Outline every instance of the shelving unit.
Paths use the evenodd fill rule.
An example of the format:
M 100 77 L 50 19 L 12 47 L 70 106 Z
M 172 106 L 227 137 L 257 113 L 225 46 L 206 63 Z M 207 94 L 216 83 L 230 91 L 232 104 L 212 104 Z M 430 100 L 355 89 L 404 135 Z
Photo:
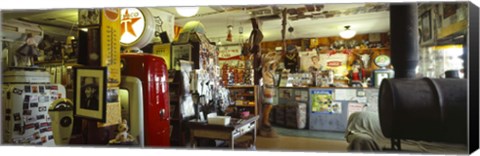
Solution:
M 170 119 L 171 133 L 170 142 L 172 146 L 186 146 L 187 141 L 189 132 L 188 134 L 187 128 L 184 124 L 185 122 L 189 120 L 190 119 L 185 119 L 181 112 L 180 96 L 184 93 L 179 89 L 182 85 L 181 79 L 181 74 L 178 70 L 174 72 L 169 72 L 169 81 L 168 79 L 169 84 L 170 96 Z
M 258 106 L 257 108 L 258 102 L 258 88 L 259 87 L 251 85 L 253 86 L 231 86 L 225 87 L 230 90 L 230 97 L 235 103 L 236 108 L 240 111 L 244 110 L 248 110 L 251 114 L 258 115 Z

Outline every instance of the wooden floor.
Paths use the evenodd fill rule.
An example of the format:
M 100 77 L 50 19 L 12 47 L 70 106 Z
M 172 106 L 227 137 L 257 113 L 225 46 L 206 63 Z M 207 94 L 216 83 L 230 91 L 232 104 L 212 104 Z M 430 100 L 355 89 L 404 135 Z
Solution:
M 256 146 L 256 151 L 280 151 L 299 152 L 303 151 L 304 152 L 347 152 L 346 148 L 348 145 L 346 141 L 332 140 L 313 138 L 298 137 L 286 136 L 282 136 L 280 135 L 276 138 L 268 138 L 260 136 L 257 137 Z

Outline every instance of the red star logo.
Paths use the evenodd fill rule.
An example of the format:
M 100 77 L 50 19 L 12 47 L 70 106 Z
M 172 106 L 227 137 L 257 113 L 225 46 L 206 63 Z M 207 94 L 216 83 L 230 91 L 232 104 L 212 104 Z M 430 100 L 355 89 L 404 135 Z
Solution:
M 128 10 L 126 10 L 124 17 L 121 21 L 121 31 L 120 35 L 121 37 L 124 33 L 126 28 L 128 32 L 129 33 L 136 37 L 136 34 L 132 27 L 133 24 L 137 22 L 140 18 L 141 17 L 131 18 L 128 12 Z

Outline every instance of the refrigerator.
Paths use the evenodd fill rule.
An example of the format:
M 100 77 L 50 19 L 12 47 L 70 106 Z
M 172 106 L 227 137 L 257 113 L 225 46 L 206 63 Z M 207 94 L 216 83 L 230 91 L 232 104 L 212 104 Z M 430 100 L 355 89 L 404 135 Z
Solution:
M 170 110 L 169 99 L 168 76 L 167 67 L 164 60 L 161 57 L 150 54 L 142 53 L 125 53 L 121 54 L 122 66 L 122 84 L 120 84 L 120 94 L 122 101 L 128 101 L 128 103 L 122 103 L 123 109 L 127 108 L 129 110 L 122 110 L 123 116 L 121 117 L 129 120 L 132 135 L 136 137 L 140 142 L 140 146 L 151 147 L 166 147 L 170 146 Z M 128 96 L 128 98 L 124 100 L 124 96 Z
M 52 129 L 52 120 L 48 113 L 48 109 L 53 101 L 60 98 L 65 98 L 65 88 L 60 84 L 54 84 L 50 83 L 50 74 L 42 68 L 9 68 L 3 74 L 2 97 L 2 104 L 3 138 L 2 142 L 5 144 L 29 144 L 47 146 L 51 146 L 55 145 L 54 141 L 54 137 Z

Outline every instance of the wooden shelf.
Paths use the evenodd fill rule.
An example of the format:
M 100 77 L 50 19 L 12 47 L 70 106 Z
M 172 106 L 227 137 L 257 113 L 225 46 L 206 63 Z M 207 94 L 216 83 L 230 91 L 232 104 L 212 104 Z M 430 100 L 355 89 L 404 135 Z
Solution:
M 258 115 L 258 109 L 257 104 L 258 106 L 258 101 L 259 91 L 257 86 L 253 85 L 240 85 L 238 86 L 228 86 L 225 88 L 230 89 L 230 96 L 235 103 L 235 107 L 243 108 L 247 108 L 251 113 L 252 114 Z M 238 100 L 236 99 L 243 101 L 237 105 L 236 101 Z M 252 102 L 255 104 L 244 104 L 242 103 L 246 102 L 250 103 Z
M 245 85 L 243 86 L 227 86 L 225 87 L 229 89 L 233 89 L 240 88 L 238 89 L 245 88 L 253 88 L 256 86 L 250 85 Z
M 237 107 L 257 107 L 254 105 L 234 105 Z
M 46 61 L 39 61 L 33 63 L 36 65 L 57 65 L 70 64 L 68 65 L 72 64 L 70 65 L 76 64 L 77 60 L 78 59 L 71 59 L 67 60 L 64 61 L 62 60 Z

